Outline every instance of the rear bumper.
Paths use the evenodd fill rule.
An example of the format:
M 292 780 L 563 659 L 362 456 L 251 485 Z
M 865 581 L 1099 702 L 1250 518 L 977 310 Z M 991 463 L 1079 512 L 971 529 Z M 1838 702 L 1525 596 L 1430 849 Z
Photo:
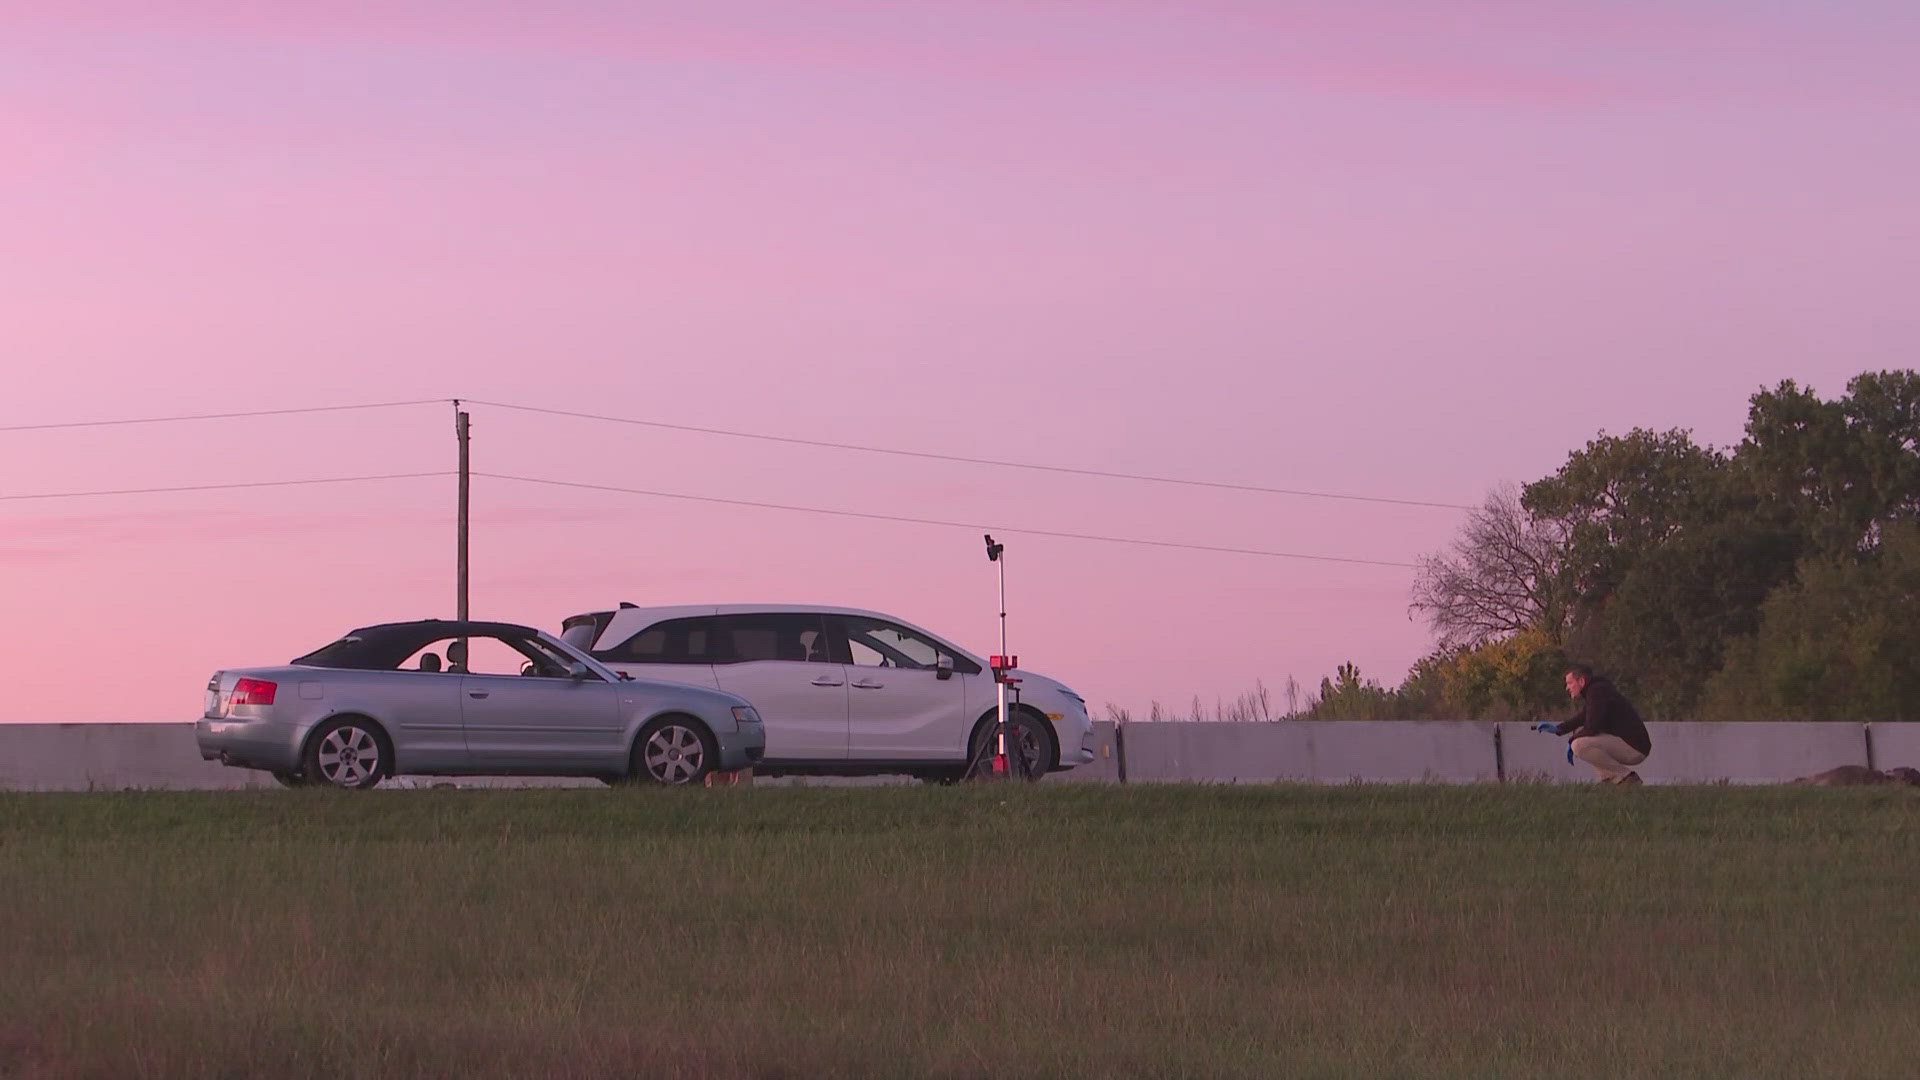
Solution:
M 203 717 L 196 722 L 195 737 L 202 758 L 234 766 L 279 771 L 298 770 L 301 746 L 300 731 L 295 725 L 267 720 L 213 719 Z

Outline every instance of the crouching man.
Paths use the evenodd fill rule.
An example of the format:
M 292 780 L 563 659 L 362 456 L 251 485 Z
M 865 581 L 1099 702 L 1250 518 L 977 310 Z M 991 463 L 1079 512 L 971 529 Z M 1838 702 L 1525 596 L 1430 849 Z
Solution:
M 1571 754 L 1593 766 L 1602 782 L 1624 786 L 1643 783 L 1634 768 L 1645 761 L 1651 750 L 1651 739 L 1640 715 L 1606 677 L 1599 675 L 1588 664 L 1570 664 L 1564 679 L 1570 696 L 1581 705 L 1581 712 L 1559 725 L 1548 722 L 1537 725 L 1537 729 L 1570 736 Z

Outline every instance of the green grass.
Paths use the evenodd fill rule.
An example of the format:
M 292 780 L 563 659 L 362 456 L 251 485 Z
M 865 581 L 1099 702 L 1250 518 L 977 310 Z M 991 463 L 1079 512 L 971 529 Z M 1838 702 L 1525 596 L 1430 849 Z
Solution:
M 0 1076 L 983 1076 L 1912 1076 L 1920 1066 L 1920 872 L 1914 861 L 1920 791 L 1905 789 L 1050 786 L 820 789 L 0 794 Z

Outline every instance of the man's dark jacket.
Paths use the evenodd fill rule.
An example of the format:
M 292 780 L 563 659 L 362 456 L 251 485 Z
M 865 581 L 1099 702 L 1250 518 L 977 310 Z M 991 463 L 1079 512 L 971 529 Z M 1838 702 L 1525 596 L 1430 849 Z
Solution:
M 1598 735 L 1615 735 L 1644 755 L 1651 752 L 1651 741 L 1646 726 L 1635 709 L 1604 676 L 1597 675 L 1589 679 L 1580 695 L 1583 703 L 1582 712 L 1556 727 L 1556 733 L 1562 735 L 1572 734 L 1574 738 Z

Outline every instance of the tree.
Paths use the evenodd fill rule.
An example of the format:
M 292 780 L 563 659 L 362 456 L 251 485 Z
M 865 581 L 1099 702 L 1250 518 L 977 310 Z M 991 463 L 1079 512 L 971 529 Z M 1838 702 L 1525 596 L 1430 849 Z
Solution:
M 1350 661 L 1339 665 L 1334 679 L 1323 678 L 1320 684 L 1319 697 L 1300 718 L 1318 720 L 1376 720 L 1400 718 L 1395 694 L 1372 680 L 1363 679 L 1357 666 Z
M 1849 554 L 1819 554 L 1801 566 L 1798 580 L 1775 591 L 1764 604 L 1756 633 L 1733 639 L 1723 668 L 1706 683 L 1702 713 L 1717 719 L 1920 720 L 1920 525 L 1905 521 L 1887 527 L 1877 548 L 1865 559 Z
M 1611 597 L 1588 612 L 1567 643 L 1574 653 L 1609 670 L 1649 716 L 1661 719 L 1691 718 L 1707 679 L 1721 667 L 1726 640 L 1756 630 L 1762 605 L 1774 588 L 1791 579 L 1804 542 L 1796 531 L 1771 526 L 1753 515 L 1741 515 L 1685 529 L 1637 559 Z
M 1421 560 L 1411 606 L 1427 615 L 1440 648 L 1416 664 L 1395 696 L 1402 715 L 1509 716 L 1545 709 L 1553 695 L 1542 672 L 1564 661 L 1555 648 L 1609 669 L 1650 715 L 1675 720 L 1707 713 L 1882 717 L 1900 714 L 1920 684 L 1909 684 L 1905 656 L 1920 654 L 1920 635 L 1911 635 L 1913 587 L 1900 575 L 1920 558 L 1920 372 L 1884 371 L 1859 374 L 1833 402 L 1789 381 L 1751 395 L 1744 439 L 1730 454 L 1696 444 L 1683 429 L 1596 436 L 1550 475 L 1512 493 L 1499 491 L 1471 516 L 1450 550 Z
M 1724 455 L 1694 444 L 1688 431 L 1676 429 L 1661 434 L 1636 428 L 1625 436 L 1600 435 L 1574 454 L 1552 475 L 1524 487 L 1520 504 L 1533 517 L 1564 530 L 1566 549 L 1565 573 L 1576 604 L 1592 606 L 1606 602 L 1637 560 L 1682 530 L 1714 518 L 1727 496 Z
M 1563 681 L 1567 654 L 1544 632 L 1533 628 L 1470 648 L 1443 648 L 1416 661 L 1396 695 L 1402 719 L 1536 719 L 1562 712 L 1567 704 Z
M 1557 642 L 1567 626 L 1572 596 L 1566 570 L 1566 530 L 1554 522 L 1537 520 L 1523 508 L 1517 491 L 1510 485 L 1491 491 L 1481 508 L 1472 511 L 1449 552 L 1421 558 L 1413 590 L 1412 609 L 1425 613 L 1442 649 L 1477 646 L 1524 631 L 1538 630 Z
M 1798 526 L 1817 550 L 1832 555 L 1870 550 L 1887 524 L 1920 518 L 1920 375 L 1910 371 L 1866 373 L 1849 380 L 1847 396 L 1828 402 L 1790 381 L 1752 396 L 1745 438 L 1734 456 L 1742 479 L 1755 497 Z
M 1473 719 L 1534 720 L 1569 709 L 1564 683 L 1567 657 L 1556 641 L 1540 630 L 1528 630 L 1456 655 L 1442 670 L 1443 697 L 1453 714 Z

